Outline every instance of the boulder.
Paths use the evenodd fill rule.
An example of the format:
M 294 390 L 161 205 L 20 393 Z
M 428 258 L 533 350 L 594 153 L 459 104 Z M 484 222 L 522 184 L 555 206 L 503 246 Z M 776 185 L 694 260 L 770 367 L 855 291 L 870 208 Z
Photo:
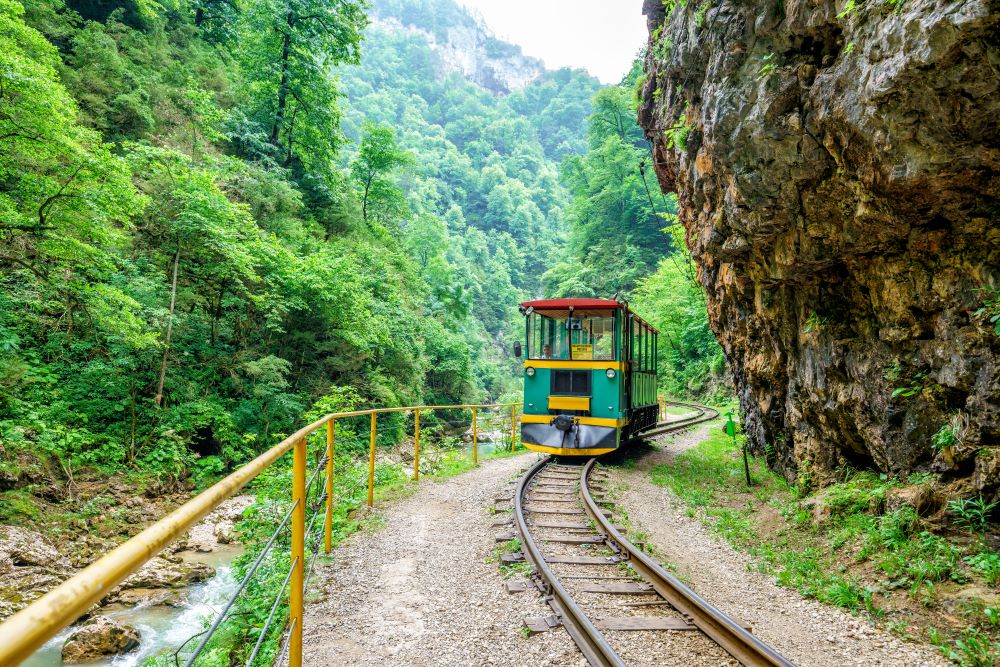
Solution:
M 136 588 L 151 589 L 177 588 L 186 586 L 190 584 L 206 580 L 214 575 L 214 570 L 210 566 L 200 563 L 171 562 L 162 556 L 151 559 L 138 571 L 126 579 L 122 585 L 122 589 L 132 589 Z
M 24 567 L 40 567 L 50 571 L 65 574 L 71 569 L 70 563 L 53 547 L 46 538 L 37 532 L 14 526 L 0 526 L 0 573 L 7 571 L 11 568 Z
M 232 543 L 234 535 L 234 526 L 232 521 L 228 520 L 224 520 L 214 525 L 214 536 L 218 544 L 226 545 Z
M 66 579 L 73 572 L 70 564 L 40 533 L 14 526 L 0 526 L 0 621 L 23 608 Z
M 135 588 L 123 590 L 114 597 L 114 602 L 127 607 L 142 606 L 161 606 L 178 607 L 183 606 L 185 592 L 179 589 L 156 589 Z
M 938 509 L 938 503 L 932 487 L 928 484 L 918 484 L 900 488 L 890 489 L 886 494 L 886 511 L 891 512 L 905 506 L 913 507 L 919 515 L 924 516 L 931 514 Z
M 138 648 L 141 639 L 139 631 L 132 627 L 121 624 L 105 616 L 95 616 L 69 637 L 62 647 L 62 658 L 64 663 L 73 664 L 91 661 L 128 652 Z

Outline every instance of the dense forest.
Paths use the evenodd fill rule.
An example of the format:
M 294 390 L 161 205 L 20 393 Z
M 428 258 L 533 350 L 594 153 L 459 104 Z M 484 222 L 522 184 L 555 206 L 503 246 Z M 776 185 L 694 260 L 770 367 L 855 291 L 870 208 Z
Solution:
M 519 331 L 515 303 L 528 296 L 631 294 L 669 334 L 667 388 L 676 393 L 716 388 L 722 369 L 685 264 L 664 232 L 676 206 L 649 187 L 643 170 L 650 151 L 634 120 L 638 66 L 619 86 L 603 87 L 583 71 L 549 71 L 509 94 L 498 94 L 451 67 L 431 43 L 477 23 L 449 1 L 324 4 L 313 0 L 80 3 L 57 0 L 2 1 L 0 119 L 0 434 L 6 476 L 16 485 L 19 451 L 54 454 L 64 472 L 90 466 L 213 468 L 242 460 L 300 422 L 302 414 L 325 396 L 345 391 L 372 406 L 510 399 L 519 388 L 509 346 Z M 519 56 L 519 50 L 488 37 L 486 58 Z M 665 280 L 642 283 L 654 271 L 685 289 L 664 291 Z M 677 314 L 693 315 L 676 329 Z

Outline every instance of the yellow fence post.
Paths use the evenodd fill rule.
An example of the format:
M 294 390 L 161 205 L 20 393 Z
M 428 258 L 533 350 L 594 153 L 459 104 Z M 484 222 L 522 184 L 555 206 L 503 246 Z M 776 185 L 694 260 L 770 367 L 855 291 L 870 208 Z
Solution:
M 414 473 L 413 480 L 419 480 L 419 467 L 420 445 L 420 410 L 415 410 L 414 445 L 415 448 L 414 453 L 415 457 L 414 464 Z
M 517 409 L 516 405 L 511 405 L 511 452 L 515 451 L 516 447 L 516 417 Z
M 305 535 L 307 454 L 306 439 L 302 438 L 293 447 L 293 498 L 291 560 L 293 569 L 290 592 L 290 610 L 289 667 L 302 667 L 303 608 L 304 596 L 304 571 Z
M 377 413 L 373 411 L 371 414 L 370 439 L 369 477 L 368 484 L 368 492 L 367 503 L 368 507 L 372 507 L 374 498 L 374 483 L 375 463 L 376 441 Z
M 473 455 L 473 459 L 474 465 L 478 465 L 478 441 L 477 418 L 477 408 L 472 406 L 472 433 Z
M 327 476 L 326 485 L 326 510 L 324 532 L 324 547 L 326 553 L 330 553 L 332 549 L 332 522 L 333 504 L 334 472 L 335 466 L 334 462 L 335 446 L 335 420 L 331 419 L 327 424 L 327 459 L 326 472 Z

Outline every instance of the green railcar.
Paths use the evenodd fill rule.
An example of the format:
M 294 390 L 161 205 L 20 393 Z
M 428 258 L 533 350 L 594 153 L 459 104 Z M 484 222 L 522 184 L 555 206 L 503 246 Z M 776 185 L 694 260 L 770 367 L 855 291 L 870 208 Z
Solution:
M 523 302 L 519 309 L 525 317 L 525 346 L 515 346 L 515 354 L 524 354 L 524 401 L 522 423 L 522 441 L 527 449 L 562 456 L 592 456 L 610 453 L 637 434 L 654 426 L 658 418 L 657 377 L 657 330 L 633 313 L 625 301 L 594 299 L 552 299 Z

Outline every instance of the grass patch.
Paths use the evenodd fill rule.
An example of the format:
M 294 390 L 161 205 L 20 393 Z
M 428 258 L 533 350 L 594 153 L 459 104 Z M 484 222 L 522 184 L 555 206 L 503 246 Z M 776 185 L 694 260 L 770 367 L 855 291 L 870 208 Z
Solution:
M 670 464 L 653 466 L 651 481 L 668 489 L 688 506 L 685 513 L 702 521 L 734 547 L 752 555 L 757 569 L 782 585 L 812 599 L 865 614 L 901 635 L 935 624 L 941 627 L 933 632 L 925 630 L 922 638 L 936 644 L 956 664 L 972 666 L 1000 664 L 1000 611 L 976 599 L 959 618 L 949 613 L 943 598 L 954 594 L 961 583 L 994 588 L 1000 585 L 1000 555 L 988 547 L 983 531 L 986 508 L 976 506 L 964 507 L 965 532 L 945 531 L 924 521 L 909 504 L 890 503 L 894 490 L 909 485 L 930 483 L 929 477 L 916 475 L 906 480 L 870 472 L 843 471 L 842 481 L 809 497 L 801 486 L 793 486 L 767 468 L 763 457 L 750 457 L 752 488 L 745 486 L 740 437 L 735 445 L 717 424 L 710 429 L 708 439 L 680 455 Z

